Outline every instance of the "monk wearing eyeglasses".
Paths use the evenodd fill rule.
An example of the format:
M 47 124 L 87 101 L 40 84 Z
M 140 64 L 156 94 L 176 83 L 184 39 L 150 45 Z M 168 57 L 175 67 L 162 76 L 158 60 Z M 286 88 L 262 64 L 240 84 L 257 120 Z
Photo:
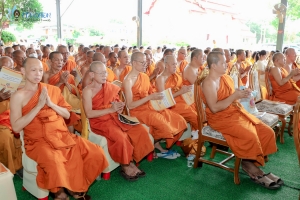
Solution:
M 93 60 L 94 51 L 89 50 L 86 54 L 86 60 L 85 64 L 81 67 L 81 71 L 80 69 L 82 75 L 84 76 L 85 72 L 89 70 L 89 68 L 90 64 L 94 61 Z
M 152 87 L 148 76 L 144 73 L 146 69 L 146 57 L 142 52 L 137 52 L 132 54 L 131 59 L 132 69 L 130 73 L 125 77 L 123 84 L 126 100 L 127 107 L 130 109 L 130 115 L 138 118 L 139 122 L 146 124 L 150 129 L 150 133 L 153 137 L 155 141 L 155 147 L 162 153 L 166 153 L 170 151 L 162 148 L 159 142 L 162 139 L 166 139 L 166 148 L 170 148 L 181 136 L 183 132 L 187 127 L 186 123 L 183 117 L 176 113 L 168 109 L 166 109 L 159 111 L 154 110 L 149 100 L 159 100 L 163 99 L 163 94 L 154 92 Z M 166 154 L 165 158 L 171 159 L 175 159 L 177 155 L 173 155 Z
M 118 55 L 120 63 L 120 65 L 113 70 L 116 76 L 119 81 L 123 82 L 123 81 L 125 77 L 132 69 L 132 68 L 129 64 L 129 58 L 128 53 L 124 50 L 120 50 L 122 51 L 119 51 Z

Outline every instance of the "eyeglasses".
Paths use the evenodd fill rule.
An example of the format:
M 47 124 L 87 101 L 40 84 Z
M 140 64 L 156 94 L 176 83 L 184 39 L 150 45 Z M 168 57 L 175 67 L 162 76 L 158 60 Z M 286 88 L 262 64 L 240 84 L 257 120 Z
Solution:
M 146 65 L 148 63 L 144 61 L 143 62 L 135 60 L 137 62 L 141 63 L 142 65 Z
M 92 71 L 93 73 L 98 74 L 101 76 L 105 76 L 107 73 L 107 71 L 101 72 L 100 73 Z
M 186 56 L 187 54 L 182 52 L 178 52 Z

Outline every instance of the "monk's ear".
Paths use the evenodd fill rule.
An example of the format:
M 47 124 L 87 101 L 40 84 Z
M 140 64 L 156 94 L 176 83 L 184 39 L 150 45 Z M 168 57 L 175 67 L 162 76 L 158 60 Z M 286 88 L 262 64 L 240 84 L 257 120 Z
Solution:
M 23 67 L 20 68 L 21 70 L 22 75 L 25 75 L 25 68 Z
M 93 72 L 89 72 L 89 76 L 92 78 L 94 78 L 94 73 Z

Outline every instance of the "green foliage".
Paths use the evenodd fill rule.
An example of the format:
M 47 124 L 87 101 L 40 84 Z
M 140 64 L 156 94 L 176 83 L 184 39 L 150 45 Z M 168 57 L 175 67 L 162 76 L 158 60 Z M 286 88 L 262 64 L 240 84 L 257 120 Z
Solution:
M 15 34 L 14 36 L 12 33 L 6 31 L 2 31 L 1 36 L 2 40 L 6 45 L 6 43 L 15 42 L 16 40 Z
M 299 0 L 287 0 L 288 5 L 287 6 L 287 16 L 292 20 L 296 20 L 300 18 L 300 5 Z
M 185 47 L 189 45 L 189 43 L 183 42 L 175 42 L 175 45 L 178 47 Z
M 98 30 L 94 29 L 90 29 L 89 32 L 89 36 L 104 36 L 104 33 L 103 33 Z
M 65 39 L 67 44 L 70 45 L 70 44 L 74 45 L 76 41 L 76 39 L 72 38 L 67 38 Z
M 75 30 L 74 30 L 72 34 L 73 38 L 78 38 L 81 34 L 79 31 Z

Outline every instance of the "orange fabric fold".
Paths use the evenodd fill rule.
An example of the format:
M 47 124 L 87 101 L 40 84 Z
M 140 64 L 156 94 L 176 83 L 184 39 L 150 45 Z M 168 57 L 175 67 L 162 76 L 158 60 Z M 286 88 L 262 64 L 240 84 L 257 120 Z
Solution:
M 149 77 L 151 76 L 155 68 L 155 64 L 153 61 L 147 68 L 145 72 Z
M 181 74 L 182 74 L 184 70 L 188 63 L 186 60 L 182 60 L 179 65 L 178 67 L 177 65 L 177 68 Z
M 64 65 L 61 71 L 67 71 L 71 72 L 76 66 L 76 62 L 75 62 L 71 60 L 67 60 L 66 64 Z
M 300 65 L 299 65 L 295 62 L 293 62 L 292 67 L 292 69 L 296 69 L 296 68 L 300 69 Z M 296 84 L 300 89 L 300 81 L 299 79 L 296 83 Z
M 131 116 L 137 117 L 140 122 L 145 124 L 150 127 L 150 132 L 155 140 L 166 139 L 166 145 L 169 149 L 181 136 L 183 132 L 187 127 L 185 119 L 181 116 L 173 111 L 166 109 L 162 111 L 158 111 L 154 110 L 149 100 L 148 102 L 142 105 L 130 110 Z M 145 97 L 152 93 L 152 87 L 150 83 L 149 78 L 145 73 L 139 73 L 137 80 L 133 87 L 132 86 L 133 101 L 136 101 Z
M 195 109 L 191 106 L 187 104 L 184 100 L 180 94 L 179 96 L 175 97 L 176 104 L 172 107 L 170 109 L 175 112 L 181 115 L 186 121 L 190 123 L 194 131 L 198 129 L 197 114 Z M 165 89 L 171 88 L 173 94 L 180 90 L 182 86 L 182 77 L 176 73 L 171 75 L 170 76 L 166 81 L 165 85 Z
M 225 109 L 221 111 L 215 113 L 211 112 L 206 102 L 205 96 L 201 92 L 201 95 L 206 106 L 206 110 L 205 110 L 208 123 L 214 130 L 219 131 L 223 135 L 234 154 L 239 157 L 243 159 L 247 159 L 254 160 L 257 166 L 263 166 L 265 161 L 264 160 L 264 156 L 268 155 L 277 151 L 274 131 L 268 126 L 252 115 L 247 112 L 237 100 L 231 104 Z M 218 101 L 224 100 L 234 93 L 235 90 L 233 81 L 229 75 L 223 75 L 220 79 L 220 86 L 217 95 Z
M 288 104 L 293 105 L 296 103 L 297 99 L 297 98 L 300 94 L 300 90 L 293 79 L 290 79 L 288 82 L 281 86 L 277 83 L 273 76 L 270 73 L 270 76 L 269 76 L 272 87 L 273 93 L 273 100 L 275 101 L 279 101 L 284 102 Z M 288 72 L 282 67 L 280 69 L 282 78 L 284 78 L 288 76 Z
M 119 81 L 123 82 L 123 81 L 125 77 L 132 69 L 133 68 L 129 65 L 126 65 L 126 66 L 123 70 L 119 76 Z
M 139 124 L 134 126 L 125 124 L 119 121 L 117 113 L 111 113 L 103 116 L 89 119 L 92 131 L 97 134 L 104 136 L 108 142 L 108 148 L 110 155 L 114 161 L 123 164 L 129 164 L 133 159 L 137 162 L 141 161 L 146 155 L 153 151 L 154 147 L 150 139 L 147 131 L 143 125 Z M 107 84 L 103 84 L 103 88 L 93 97 L 92 102 L 92 110 L 99 110 L 109 108 L 112 106 L 111 102 L 119 101 L 119 94 L 120 88 L 117 86 L 110 83 L 105 83 Z
M 114 82 L 112 81 L 117 80 L 117 78 L 115 74 L 114 73 L 110 68 L 106 67 L 107 73 L 108 73 L 106 81 L 107 80 L 109 82 Z
M 41 62 L 43 66 L 43 71 L 45 72 L 49 70 L 49 69 L 48 65 L 44 62 Z
M 77 192 L 86 192 L 89 186 L 108 165 L 103 151 L 99 146 L 79 137 L 76 135 L 69 132 L 63 118 L 52 109 L 46 105 L 45 105 L 36 116 L 24 129 L 24 139 L 26 154 L 32 159 L 37 162 L 37 169 L 38 173 L 36 179 L 37 184 L 40 188 L 47 189 L 54 193 L 58 191 L 62 187 L 67 188 L 72 191 Z M 37 105 L 42 88 L 46 87 L 52 102 L 59 106 L 70 110 L 71 106 L 64 100 L 60 90 L 56 87 L 47 84 L 39 83 L 38 89 L 29 102 L 23 107 L 22 112 L 23 116 L 27 114 Z

